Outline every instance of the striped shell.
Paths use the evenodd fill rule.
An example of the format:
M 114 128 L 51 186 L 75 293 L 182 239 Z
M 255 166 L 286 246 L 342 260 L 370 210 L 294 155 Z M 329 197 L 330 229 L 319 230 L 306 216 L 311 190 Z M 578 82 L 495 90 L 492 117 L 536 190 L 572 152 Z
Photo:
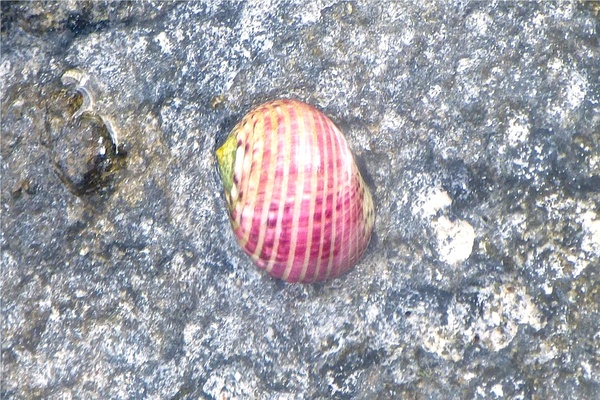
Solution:
M 263 269 L 272 276 L 290 282 L 315 282 L 338 276 L 346 271 L 356 263 L 367 247 L 374 223 L 374 209 L 371 195 L 360 174 L 344 136 L 328 117 L 311 106 L 295 100 L 277 100 L 263 104 L 246 115 L 234 128 L 223 145 L 216 152 L 233 231 L 242 248 L 259 268 Z

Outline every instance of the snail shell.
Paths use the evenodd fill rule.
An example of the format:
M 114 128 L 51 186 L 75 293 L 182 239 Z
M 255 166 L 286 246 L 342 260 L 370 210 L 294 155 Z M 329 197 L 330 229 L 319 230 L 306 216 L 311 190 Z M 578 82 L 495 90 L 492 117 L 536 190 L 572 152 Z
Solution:
M 308 104 L 293 100 L 275 100 L 262 105 L 247 114 L 234 128 L 223 145 L 216 152 L 232 228 L 239 243 L 256 265 L 272 276 L 290 282 L 314 282 L 336 277 L 345 272 L 357 262 L 367 247 L 374 224 L 374 209 L 372 197 L 357 167 L 344 135 L 328 117 Z

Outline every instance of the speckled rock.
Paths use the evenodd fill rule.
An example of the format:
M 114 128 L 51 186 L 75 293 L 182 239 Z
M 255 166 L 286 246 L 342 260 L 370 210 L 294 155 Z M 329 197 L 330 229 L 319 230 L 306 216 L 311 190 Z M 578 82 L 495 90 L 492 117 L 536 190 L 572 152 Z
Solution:
M 158 2 L 101 4 L 96 2 L 2 2 L 0 81 L 2 87 L 1 134 L 2 262 L 2 366 L 0 398 L 556 398 L 591 399 L 600 389 L 600 9 L 595 2 L 451 2 L 227 1 L 211 0 L 202 2 Z M 276 281 L 254 269 L 230 233 L 213 154 L 233 125 L 254 106 L 274 98 L 298 98 L 323 110 L 344 131 L 371 188 L 378 215 L 371 244 L 364 259 L 350 273 L 330 282 L 304 286 Z M 83 100 L 61 78 L 75 68 L 94 81 L 94 105 L 86 118 L 73 118 Z

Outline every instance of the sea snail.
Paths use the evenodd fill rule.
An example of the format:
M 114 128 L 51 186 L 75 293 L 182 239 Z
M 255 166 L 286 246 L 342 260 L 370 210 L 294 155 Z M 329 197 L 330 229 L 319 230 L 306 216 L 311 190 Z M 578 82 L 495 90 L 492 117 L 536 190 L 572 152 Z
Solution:
M 232 229 L 239 243 L 258 268 L 262 269 L 272 276 L 290 282 L 310 283 L 337 277 L 356 264 L 369 243 L 375 217 L 372 197 L 357 167 L 344 135 L 327 116 L 313 107 L 300 101 L 284 99 L 265 103 L 248 113 L 233 129 L 224 143 L 216 152 L 219 170 L 223 185 Z

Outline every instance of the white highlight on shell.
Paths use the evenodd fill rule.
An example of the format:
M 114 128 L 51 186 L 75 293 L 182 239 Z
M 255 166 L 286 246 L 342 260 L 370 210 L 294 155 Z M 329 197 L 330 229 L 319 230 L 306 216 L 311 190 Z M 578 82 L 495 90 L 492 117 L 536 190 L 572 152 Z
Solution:
M 241 176 L 242 174 L 244 161 L 245 159 L 245 150 L 243 146 L 239 146 L 236 151 L 236 155 L 234 167 L 234 175 L 237 176 Z M 249 163 L 250 159 L 246 159 L 246 163 Z
M 238 189 L 236 185 L 237 184 L 233 184 L 230 191 L 230 195 L 233 202 L 234 200 L 234 202 L 238 200 L 238 196 L 239 194 Z

